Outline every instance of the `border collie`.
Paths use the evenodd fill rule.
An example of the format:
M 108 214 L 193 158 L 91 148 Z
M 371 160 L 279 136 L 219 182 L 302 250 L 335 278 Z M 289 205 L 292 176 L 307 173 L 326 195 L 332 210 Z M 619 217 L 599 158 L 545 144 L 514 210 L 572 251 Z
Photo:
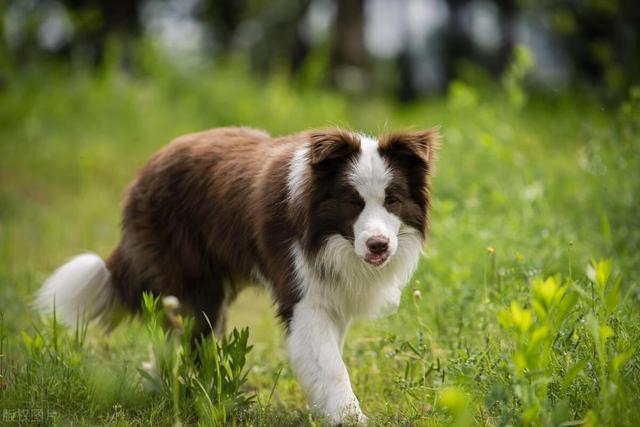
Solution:
M 41 309 L 51 312 L 54 304 L 61 320 L 73 325 L 81 312 L 93 319 L 109 320 L 117 307 L 139 311 L 143 292 L 176 296 L 196 317 L 196 334 L 210 334 L 209 318 L 217 335 L 223 333 L 228 306 L 248 283 L 260 283 L 270 291 L 286 330 L 286 344 L 291 363 L 314 411 L 336 424 L 352 418 L 365 421 L 341 356 L 346 331 L 353 318 L 374 317 L 395 311 L 399 303 L 401 290 L 415 272 L 427 232 L 430 200 L 430 179 L 439 135 L 433 130 L 390 133 L 378 139 L 362 134 L 336 129 L 304 132 L 275 139 L 264 131 L 247 128 L 220 128 L 179 137 L 154 156 L 128 187 L 124 205 L 121 241 L 106 261 L 94 254 L 81 254 L 60 267 L 44 284 L 36 300 Z

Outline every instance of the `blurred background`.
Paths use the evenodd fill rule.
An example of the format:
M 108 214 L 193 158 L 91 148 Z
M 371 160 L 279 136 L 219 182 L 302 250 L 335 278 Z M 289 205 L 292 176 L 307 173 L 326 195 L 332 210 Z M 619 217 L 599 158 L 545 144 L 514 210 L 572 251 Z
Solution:
M 234 60 L 246 60 L 252 73 L 261 78 L 278 71 L 285 72 L 298 84 L 327 86 L 353 95 L 377 93 L 388 94 L 403 102 L 444 93 L 454 79 L 502 79 L 520 45 L 532 59 L 527 84 L 532 88 L 555 91 L 580 84 L 589 86 L 606 98 L 619 98 L 640 75 L 640 3 L 632 0 L 273 0 L 6 0 L 0 4 L 1 21 L 0 70 L 3 84 L 9 84 L 9 77 L 35 61 L 48 60 L 78 66 L 98 67 L 110 60 L 131 74 L 142 73 L 140 45 L 147 44 L 166 52 L 172 62 L 186 71 L 199 65 Z

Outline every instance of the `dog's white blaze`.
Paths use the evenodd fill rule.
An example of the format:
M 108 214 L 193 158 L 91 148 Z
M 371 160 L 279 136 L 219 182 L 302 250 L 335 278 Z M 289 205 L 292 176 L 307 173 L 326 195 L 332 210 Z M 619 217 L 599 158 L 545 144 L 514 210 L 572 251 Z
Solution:
M 393 257 L 398 247 L 397 235 L 402 221 L 396 216 L 387 211 L 384 206 L 385 190 L 391 179 L 392 173 L 384 159 L 380 155 L 378 151 L 378 141 L 365 135 L 360 135 L 361 151 L 360 155 L 349 175 L 350 180 L 365 202 L 365 207 L 358 217 L 354 225 L 354 245 L 356 253 L 363 258 L 367 255 L 368 250 L 366 244 L 367 240 L 374 236 L 383 236 L 389 240 L 389 258 Z
M 294 203 L 299 200 L 301 200 L 309 175 L 308 146 L 303 146 L 295 151 L 291 161 L 288 175 L 287 184 L 289 203 Z
M 360 193 L 363 198 L 383 203 L 385 196 L 385 190 L 391 179 L 391 173 L 385 161 L 380 155 L 378 151 L 378 141 L 365 135 L 359 135 L 360 141 L 360 154 L 349 175 L 352 183 Z

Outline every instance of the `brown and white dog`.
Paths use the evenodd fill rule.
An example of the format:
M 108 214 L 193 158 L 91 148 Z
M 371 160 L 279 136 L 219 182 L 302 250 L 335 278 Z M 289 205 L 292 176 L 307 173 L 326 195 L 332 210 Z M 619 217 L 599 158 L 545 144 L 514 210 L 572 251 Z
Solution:
M 436 130 L 391 133 L 377 140 L 367 135 L 340 130 L 310 131 L 275 139 L 265 132 L 248 128 L 221 128 L 179 137 L 153 157 L 129 187 L 124 205 L 121 242 L 106 261 L 94 254 L 81 254 L 62 266 L 44 283 L 36 301 L 43 310 L 52 311 L 54 298 L 57 312 L 62 320 L 73 325 L 80 313 L 104 320 L 120 305 L 137 312 L 144 291 L 175 296 L 195 314 L 197 332 L 210 333 L 205 316 L 212 321 L 216 333 L 223 333 L 228 306 L 247 283 L 260 283 L 270 291 L 287 331 L 286 345 L 293 368 L 315 411 L 338 423 L 352 416 L 365 421 L 341 356 L 344 337 L 351 319 L 383 315 L 398 308 L 401 290 L 416 269 L 427 231 L 430 200 L 430 179 L 438 137 Z

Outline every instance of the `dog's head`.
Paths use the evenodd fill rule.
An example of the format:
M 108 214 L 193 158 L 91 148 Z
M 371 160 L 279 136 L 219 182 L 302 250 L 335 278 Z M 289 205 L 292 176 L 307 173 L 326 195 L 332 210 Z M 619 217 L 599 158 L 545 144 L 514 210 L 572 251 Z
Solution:
M 428 215 L 430 200 L 430 180 L 438 138 L 436 130 L 392 133 L 377 139 L 365 135 L 337 130 L 310 132 L 306 148 L 294 158 L 289 179 L 290 187 L 304 187 L 304 191 L 293 191 L 291 196 L 304 198 L 304 245 L 311 254 L 316 253 L 329 241 L 337 239 L 348 242 L 357 256 L 367 265 L 374 268 L 386 265 L 396 253 L 401 243 L 403 234 L 411 233 L 424 239 L 428 226 Z

